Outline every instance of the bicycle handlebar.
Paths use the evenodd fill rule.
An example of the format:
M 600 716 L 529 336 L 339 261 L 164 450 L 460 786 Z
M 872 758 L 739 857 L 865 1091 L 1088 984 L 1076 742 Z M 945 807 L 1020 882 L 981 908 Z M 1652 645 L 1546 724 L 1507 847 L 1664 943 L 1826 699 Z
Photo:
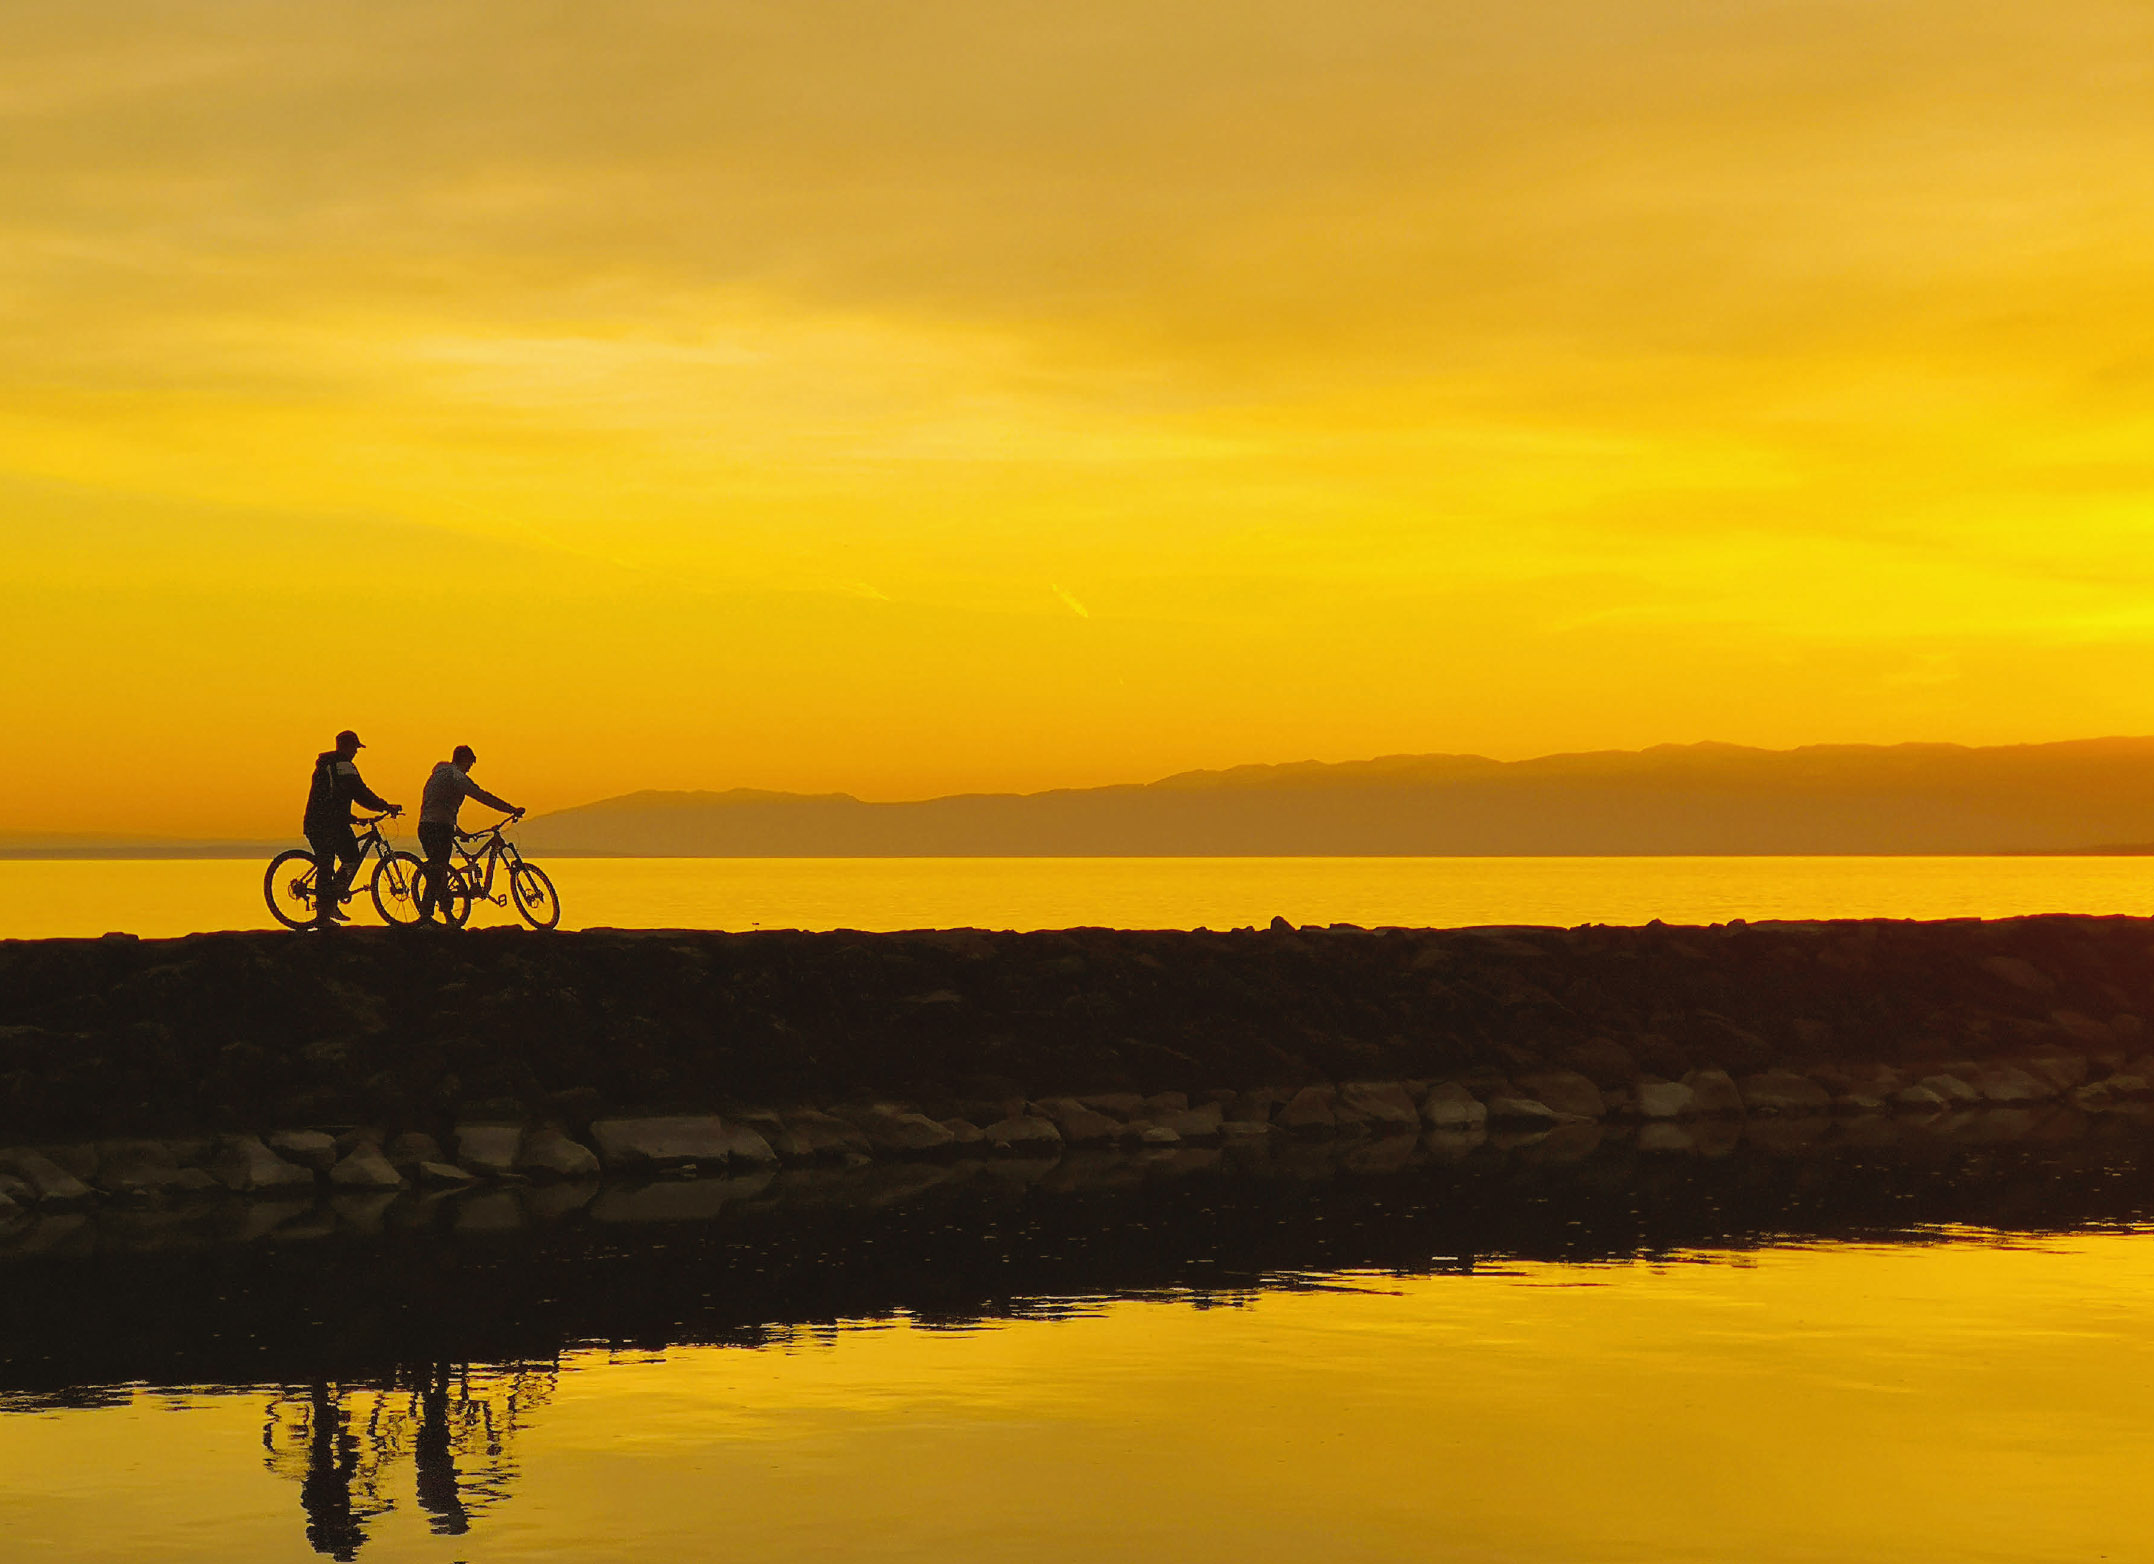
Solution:
M 501 819 L 474 831 L 464 831 L 460 829 L 456 833 L 459 840 L 473 840 L 490 835 L 497 834 L 523 818 L 525 811 L 519 809 L 511 812 Z

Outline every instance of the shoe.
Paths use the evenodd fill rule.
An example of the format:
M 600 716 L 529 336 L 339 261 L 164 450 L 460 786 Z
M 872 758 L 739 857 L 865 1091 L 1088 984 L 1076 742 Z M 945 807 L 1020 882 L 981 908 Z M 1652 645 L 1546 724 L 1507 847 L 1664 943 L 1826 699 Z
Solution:
M 351 916 L 340 908 L 333 908 L 327 914 L 328 918 L 339 923 L 349 923 Z

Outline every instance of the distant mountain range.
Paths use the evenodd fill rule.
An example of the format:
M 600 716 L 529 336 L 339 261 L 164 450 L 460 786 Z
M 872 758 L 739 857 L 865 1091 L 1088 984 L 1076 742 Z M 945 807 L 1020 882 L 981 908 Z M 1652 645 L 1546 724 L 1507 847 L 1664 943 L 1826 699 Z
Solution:
M 634 793 L 531 819 L 521 833 L 531 853 L 638 856 L 1159 856 L 2017 853 L 2154 851 L 2154 737 L 1983 748 L 1941 744 L 1814 746 L 1779 752 L 1715 743 L 1559 755 L 1508 763 L 1470 755 L 1397 756 L 1344 764 L 1301 763 L 1185 773 L 1147 784 L 871 804 L 845 794 L 805 795 L 756 791 Z
M 1510 763 L 1469 755 L 1390 756 L 1362 762 L 1259 765 L 1183 773 L 1153 783 L 1020 794 L 969 794 L 898 803 L 752 790 L 637 792 L 528 819 L 517 838 L 534 855 L 683 857 L 1628 855 L 2154 853 L 2154 736 L 1996 747 L 1932 744 L 1813 746 L 1779 752 L 1714 743 L 1557 755 Z M 296 838 L 258 841 L 0 833 L 0 858 L 254 858 L 293 844 Z

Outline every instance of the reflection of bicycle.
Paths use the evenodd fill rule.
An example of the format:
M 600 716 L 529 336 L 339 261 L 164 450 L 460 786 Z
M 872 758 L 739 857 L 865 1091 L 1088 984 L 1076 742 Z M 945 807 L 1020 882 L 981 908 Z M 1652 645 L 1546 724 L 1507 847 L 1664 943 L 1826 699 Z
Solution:
M 513 903 L 521 917 L 535 929 L 550 930 L 557 926 L 562 912 L 552 882 L 542 869 L 523 860 L 516 846 L 502 835 L 506 827 L 520 818 L 520 812 L 479 832 L 456 832 L 455 851 L 463 861 L 449 864 L 445 888 L 431 899 L 424 879 L 431 878 L 431 867 L 423 865 L 414 908 L 429 898 L 448 926 L 461 929 L 468 920 L 474 900 L 483 899 L 499 907 Z M 496 868 L 506 864 L 508 888 L 504 894 L 494 892 Z M 482 843 L 475 850 L 469 843 Z
M 381 832 L 381 822 L 390 817 L 386 814 L 355 819 L 353 823 L 366 829 L 358 837 L 360 855 L 340 902 L 351 901 L 367 856 L 379 858 L 368 888 L 375 910 L 386 923 L 405 927 L 419 920 L 417 896 L 421 861 L 412 852 L 392 849 Z M 264 878 L 264 894 L 271 913 L 288 928 L 301 929 L 316 923 L 319 914 L 317 888 L 322 869 L 312 850 L 292 848 L 272 859 Z

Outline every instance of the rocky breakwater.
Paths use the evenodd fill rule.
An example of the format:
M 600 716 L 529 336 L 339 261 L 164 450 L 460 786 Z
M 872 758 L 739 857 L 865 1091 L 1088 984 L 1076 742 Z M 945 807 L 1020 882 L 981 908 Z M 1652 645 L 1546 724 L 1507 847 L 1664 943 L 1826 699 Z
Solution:
M 1843 1125 L 1990 1110 L 2135 1116 L 2154 1091 L 2154 928 L 2146 920 L 2055 918 L 1925 924 L 1878 922 L 1455 931 L 1267 928 L 1241 931 L 867 934 L 355 931 L 329 938 L 264 934 L 0 943 L 0 1215 L 34 1207 L 553 1182 L 895 1159 L 1060 1154 L 1065 1147 L 1222 1145 L 1255 1153 L 1312 1139 L 1407 1137 L 1440 1153 L 1630 1127 L 1641 1150 L 1709 1145 L 1732 1125 Z

